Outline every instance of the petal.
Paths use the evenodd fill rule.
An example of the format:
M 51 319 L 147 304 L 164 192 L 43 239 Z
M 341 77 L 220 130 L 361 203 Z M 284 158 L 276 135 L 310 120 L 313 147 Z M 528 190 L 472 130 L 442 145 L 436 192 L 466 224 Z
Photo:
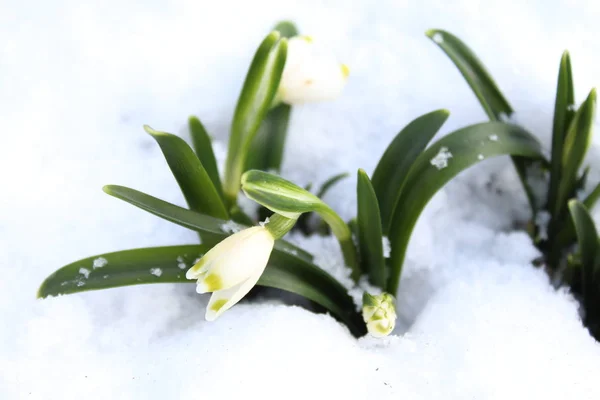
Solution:
M 208 269 L 210 269 L 212 265 L 215 261 L 228 254 L 234 247 L 239 246 L 239 243 L 246 237 L 253 234 L 254 232 L 253 228 L 249 228 L 236 233 L 224 239 L 207 252 L 204 256 L 202 256 L 198 262 L 186 272 L 186 279 L 197 279 L 204 275 Z
M 207 306 L 205 317 L 206 321 L 213 321 L 217 318 L 224 312 L 230 308 L 242 299 L 256 284 L 264 269 L 259 271 L 258 271 L 252 276 L 237 285 L 227 289 L 218 291 L 213 293 Z
M 274 244 L 274 240 L 271 234 L 263 227 L 253 227 L 244 231 L 251 231 L 239 237 L 234 246 L 229 247 L 227 251 L 212 261 L 206 273 L 202 278 L 197 281 L 197 293 L 213 292 L 233 287 L 246 280 L 256 272 L 264 270 L 270 256 Z
M 319 47 L 306 40 L 298 38 L 290 40 L 288 44 L 288 56 L 282 77 L 279 94 L 285 103 L 294 104 L 315 101 L 331 100 L 338 96 L 342 91 L 349 73 L 348 67 L 337 62 L 331 53 L 319 52 Z

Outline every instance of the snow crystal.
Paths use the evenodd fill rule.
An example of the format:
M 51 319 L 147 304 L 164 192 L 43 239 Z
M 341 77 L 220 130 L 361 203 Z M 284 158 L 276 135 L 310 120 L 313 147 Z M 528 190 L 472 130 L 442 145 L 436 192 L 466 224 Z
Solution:
M 91 271 L 88 269 L 82 267 L 82 268 L 79 269 L 79 273 L 83 275 L 86 279 L 88 278 Z
M 177 265 L 179 269 L 183 269 L 182 270 L 187 268 L 187 266 L 185 262 L 183 257 L 182 256 L 178 256 L 177 259 Z
M 439 151 L 429 162 L 439 170 L 446 168 L 448 165 L 448 160 L 453 157 L 452 156 L 451 152 L 449 151 L 447 147 L 441 147 Z
M 227 222 L 221 225 L 221 230 L 225 233 L 229 234 L 233 234 L 238 232 L 243 229 L 242 227 L 233 221 L 227 221 Z
M 93 269 L 101 268 L 107 265 L 108 263 L 107 259 L 103 257 L 99 257 L 93 260 Z
M 478 154 L 478 160 L 483 160 L 485 158 L 483 154 Z
M 150 271 L 151 274 L 156 276 L 159 277 L 161 276 L 163 272 L 161 268 L 151 268 Z
M 263 227 L 269 223 L 270 221 L 269 217 L 268 216 L 265 220 L 265 221 L 258 222 L 260 223 L 258 224 L 262 227 Z
M 432 38 L 434 42 L 440 44 L 444 42 L 444 38 L 442 34 L 440 32 L 436 32 L 433 36 Z
M 492 135 L 489 135 L 489 138 L 490 140 L 495 142 L 498 141 L 499 138 L 498 135 L 494 134 L 490 134 Z

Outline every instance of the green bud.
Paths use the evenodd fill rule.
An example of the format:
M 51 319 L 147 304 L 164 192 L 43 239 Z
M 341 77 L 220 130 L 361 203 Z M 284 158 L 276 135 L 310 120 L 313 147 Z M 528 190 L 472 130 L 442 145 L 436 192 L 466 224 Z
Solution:
M 304 212 L 317 212 L 330 227 L 333 233 L 339 241 L 345 262 L 353 270 L 352 277 L 357 282 L 361 274 L 360 267 L 357 260 L 357 253 L 349 227 L 337 213 L 315 195 L 300 187 L 276 175 L 257 170 L 249 170 L 243 174 L 241 179 L 242 189 L 247 197 L 258 203 L 277 214 L 295 221 Z
M 384 337 L 389 335 L 394 329 L 396 320 L 395 299 L 390 293 L 384 293 L 373 296 L 366 292 L 363 295 L 363 308 L 362 310 L 363 318 L 367 326 L 368 331 L 372 336 L 379 337 Z
M 276 213 L 291 219 L 297 219 L 301 213 L 316 211 L 326 206 L 318 197 L 304 189 L 276 175 L 257 170 L 251 170 L 244 173 L 241 180 L 242 188 L 247 197 Z

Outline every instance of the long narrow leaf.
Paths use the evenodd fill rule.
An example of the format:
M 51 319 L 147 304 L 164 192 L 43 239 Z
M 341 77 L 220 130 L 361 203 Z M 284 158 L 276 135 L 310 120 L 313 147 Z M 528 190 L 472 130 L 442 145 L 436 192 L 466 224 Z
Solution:
M 282 164 L 287 131 L 292 108 L 289 105 L 282 103 L 269 111 L 252 142 L 250 150 L 248 151 L 246 165 L 244 170 L 257 169 L 267 171 L 272 171 L 279 172 Z
M 368 273 L 370 282 L 382 289 L 385 289 L 386 279 L 385 263 L 382 240 L 383 235 L 382 231 L 381 220 L 377 198 L 373 187 L 365 171 L 359 168 L 357 183 L 357 227 L 360 259 L 363 271 Z
M 448 118 L 449 111 L 441 109 L 421 116 L 411 122 L 394 138 L 382 156 L 372 176 L 372 183 L 379 202 L 383 231 L 388 233 L 392 213 L 407 175 L 414 161 L 435 135 Z
M 434 41 L 447 55 L 451 59 L 473 91 L 491 121 L 505 121 L 514 111 L 483 64 L 469 47 L 457 37 L 446 31 L 433 29 L 426 32 L 426 35 Z M 512 157 L 513 163 L 527 196 L 529 203 L 534 214 L 540 207 L 527 178 L 527 170 L 530 164 L 530 159 L 519 157 Z
M 202 165 L 205 169 L 213 184 L 222 199 L 223 197 L 222 186 L 216 161 L 212 146 L 211 140 L 204 126 L 198 118 L 192 115 L 188 120 L 188 125 L 194 149 L 196 154 Z
M 596 104 L 596 92 L 593 88 L 584 102 L 575 114 L 567 131 L 561 158 L 562 168 L 556 199 L 557 207 L 560 209 L 564 208 L 569 199 L 575 195 L 578 171 L 584 159 L 591 140 L 594 121 L 594 115 Z
M 280 32 L 274 31 L 265 38 L 256 52 L 248 72 L 237 104 L 232 123 L 226 166 L 224 186 L 224 192 L 228 207 L 234 206 L 240 186 L 240 179 L 246 164 L 246 158 L 252 141 L 260 125 L 263 121 L 272 103 L 279 85 L 287 53 L 287 40 L 281 37 Z
M 194 231 L 199 232 L 212 237 L 211 243 L 218 242 L 236 231 L 244 228 L 246 226 L 230 221 L 226 221 L 198 213 L 167 202 L 152 196 L 127 187 L 112 185 L 107 185 L 102 189 L 108 194 L 119 199 L 127 202 L 141 209 L 166 220 Z M 275 242 L 275 248 L 283 251 L 307 261 L 312 261 L 312 255 L 304 250 L 289 243 L 283 240 L 279 240 Z
M 178 136 L 163 132 L 156 131 L 148 126 L 144 126 L 145 130 L 157 141 L 173 174 L 177 181 L 190 209 L 217 218 L 228 219 L 228 214 L 219 194 L 207 172 L 196 155 L 185 141 Z
M 51 274 L 42 284 L 37 294 L 40 298 L 94 290 L 141 284 L 162 283 L 194 283 L 185 278 L 185 272 L 210 248 L 200 245 L 177 246 L 137 249 L 110 253 L 87 258 L 68 265 Z M 316 266 L 280 250 L 274 250 L 267 267 L 257 284 L 277 288 L 296 293 L 321 305 L 335 317 L 347 325 L 355 336 L 363 336 L 366 332 L 364 324 L 345 288 L 340 285 L 336 280 Z
M 533 136 L 520 127 L 497 122 L 489 122 L 474 125 L 458 130 L 440 139 L 419 156 L 412 167 L 393 214 L 389 237 L 392 249 L 390 262 L 391 272 L 388 281 L 388 292 L 395 294 L 397 290 L 404 260 L 411 234 L 420 214 L 433 195 L 454 177 L 464 170 L 484 159 L 500 155 L 514 155 L 532 158 L 542 158 L 540 145 Z
M 251 148 L 248 153 L 245 170 L 256 169 L 279 172 L 283 158 L 289 120 L 291 113 L 291 106 L 281 103 L 270 110 L 267 114 L 251 144 Z M 274 30 L 279 32 L 283 38 L 290 38 L 299 34 L 294 24 L 288 21 L 283 21 L 276 25 Z
M 589 301 L 594 295 L 594 286 L 593 288 L 594 279 L 600 272 L 597 267 L 597 259 L 599 255 L 599 249 L 598 234 L 593 219 L 584 205 L 576 200 L 571 200 L 568 205 L 577 236 L 578 241 L 582 272 L 581 277 L 582 280 L 581 285 L 582 292 L 586 308 L 590 306 Z M 596 304 L 592 306 L 599 307 Z
M 557 197 L 559 185 L 561 179 L 562 165 L 562 158 L 566 134 L 574 113 L 572 109 L 574 102 L 574 90 L 569 52 L 565 51 L 562 56 L 559 71 L 556 96 L 552 137 L 552 144 L 550 180 L 547 208 L 554 215 L 558 215 L 560 206 L 557 201 Z
M 427 36 L 442 49 L 453 62 L 469 85 L 482 105 L 486 113 L 491 120 L 502 120 L 514 113 L 512 108 L 483 64 L 469 47 L 457 37 L 450 33 L 443 30 L 431 29 L 426 32 Z

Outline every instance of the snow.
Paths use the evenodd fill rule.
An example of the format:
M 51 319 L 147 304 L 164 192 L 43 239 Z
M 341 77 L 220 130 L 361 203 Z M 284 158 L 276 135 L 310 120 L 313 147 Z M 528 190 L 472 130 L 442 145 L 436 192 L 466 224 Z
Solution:
M 93 260 L 93 269 L 101 268 L 107 265 L 108 263 L 107 259 L 103 257 L 99 257 Z
M 151 268 L 150 271 L 151 274 L 157 277 L 160 277 L 162 274 L 163 273 L 161 268 Z
M 144 285 L 37 300 L 35 294 L 40 282 L 57 268 L 84 257 L 136 247 L 197 243 L 197 235 L 103 194 L 100 187 L 111 183 L 129 186 L 177 204 L 185 204 L 156 144 L 141 128 L 144 123 L 186 136 L 184 125 L 189 114 L 198 115 L 216 140 L 217 159 L 223 162 L 228 128 L 243 77 L 255 47 L 271 25 L 281 18 L 293 18 L 303 32 L 320 39 L 350 66 L 352 72 L 342 97 L 337 102 L 298 106 L 292 116 L 282 175 L 300 185 L 322 181 L 341 171 L 372 170 L 393 136 L 413 118 L 435 109 L 448 108 L 452 114 L 441 133 L 487 119 L 472 93 L 448 58 L 423 35 L 428 28 L 448 29 L 466 41 L 484 62 L 519 115 L 519 122 L 549 145 L 558 62 L 565 47 L 571 51 L 578 104 L 592 86 L 600 86 L 597 70 L 600 53 L 597 24 L 600 6 L 596 0 L 581 0 L 576 7 L 563 2 L 531 1 L 507 5 L 505 1 L 398 2 L 340 1 L 294 2 L 264 0 L 251 2 L 177 0 L 144 2 L 62 0 L 51 2 L 0 2 L 0 113 L 5 151 L 0 159 L 4 190 L 0 200 L 0 321 L 0 399 L 70 399 L 259 398 L 295 398 L 527 399 L 598 399 L 597 371 L 600 367 L 600 347 L 581 325 L 576 303 L 566 291 L 553 289 L 543 272 L 529 265 L 538 254 L 525 233 L 514 231 L 514 222 L 529 218 L 526 199 L 508 158 L 489 158 L 458 177 L 432 199 L 415 227 L 397 299 L 398 319 L 395 335 L 383 340 L 352 338 L 345 328 L 330 317 L 264 298 L 238 304 L 213 324 L 202 320 L 208 296 L 195 295 L 194 285 Z M 349 271 L 343 268 L 336 239 L 294 235 L 290 238 L 315 254 L 317 262 L 349 286 Z M 346 220 L 356 214 L 356 179 L 346 179 L 327 194 L 326 199 Z M 589 155 L 591 185 L 600 178 L 598 134 Z M 97 258 L 87 270 L 111 263 Z M 257 207 L 244 200 L 244 210 Z
M 451 157 L 452 159 L 452 154 L 448 149 L 447 147 L 441 147 L 439 151 L 429 162 L 439 170 L 446 168 L 448 165 L 448 161 Z
M 86 279 L 88 278 L 91 271 L 88 269 L 82 267 L 82 268 L 79 269 L 79 273 L 83 275 Z

